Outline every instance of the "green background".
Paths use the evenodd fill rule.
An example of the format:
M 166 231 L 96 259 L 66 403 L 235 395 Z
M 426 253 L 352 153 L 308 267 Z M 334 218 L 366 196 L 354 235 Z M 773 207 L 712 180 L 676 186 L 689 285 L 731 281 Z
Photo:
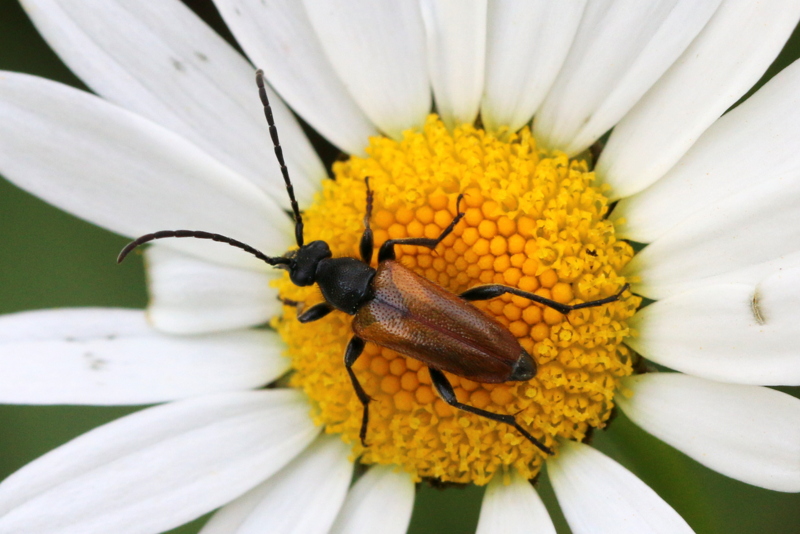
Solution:
M 0 179 L 0 313 L 47 308 L 89 306 L 145 307 L 147 301 L 141 257 L 134 255 L 120 267 L 113 261 L 126 240 L 53 208 Z M 768 491 L 734 481 L 705 468 L 643 432 L 619 414 L 608 431 L 595 433 L 594 445 L 635 472 L 675 508 L 697 532 L 754 533 L 795 533 L 800 531 L 800 495 Z M 98 425 L 136 410 L 131 408 L 0 406 L 0 479 L 53 448 Z M 12 0 L 0 0 L 0 69 L 31 73 L 84 88 L 37 34 L 20 7 Z M 473 487 L 443 490 L 420 487 L 410 533 L 475 532 L 483 489 Z M 765 81 L 800 56 L 800 36 L 797 31 L 765 77 Z M 541 478 L 537 488 L 556 521 L 559 532 L 569 532 L 556 504 L 554 494 L 545 477 Z M 209 1 L 200 0 L 186 2 L 222 33 L 229 37 Z M 205 518 L 171 532 L 186 534 L 198 531 Z M 329 161 L 335 156 L 328 146 L 321 146 Z M 781 388 L 798 397 L 800 388 Z

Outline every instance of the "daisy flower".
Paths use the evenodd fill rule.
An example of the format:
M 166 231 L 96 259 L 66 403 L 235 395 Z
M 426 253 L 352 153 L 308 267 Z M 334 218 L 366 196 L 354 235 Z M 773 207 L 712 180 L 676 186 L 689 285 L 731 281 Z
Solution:
M 436 251 L 400 246 L 399 262 L 456 294 L 481 284 L 505 284 L 567 305 L 601 299 L 632 285 L 619 301 L 567 314 L 509 295 L 475 304 L 510 331 L 538 363 L 532 380 L 491 385 L 449 375 L 459 402 L 509 415 L 556 454 L 548 455 L 507 425 L 454 409 L 435 395 L 429 371 L 418 361 L 369 343 L 353 368 L 372 401 L 366 447 L 358 439 L 362 411 L 342 362 L 352 320 L 340 312 L 301 326 L 292 300 L 308 306 L 322 301 L 317 289 L 296 287 L 279 271 L 232 247 L 191 239 L 160 240 L 145 251 L 151 301 L 147 310 L 67 309 L 17 313 L 0 318 L 0 401 L 12 404 L 156 405 L 95 429 L 35 460 L 0 484 L 0 533 L 156 533 L 217 510 L 201 532 L 405 532 L 419 481 L 487 485 L 477 532 L 555 531 L 550 517 L 530 481 L 545 470 L 573 532 L 691 532 L 685 520 L 634 474 L 587 443 L 593 429 L 604 428 L 616 407 L 643 429 L 711 469 L 749 484 L 785 492 L 800 492 L 800 400 L 765 386 L 800 384 L 800 362 L 796 355 L 800 252 L 799 64 L 791 65 L 749 99 L 725 115 L 774 60 L 800 18 L 800 1 L 521 2 L 216 0 L 216 6 L 248 58 L 244 58 L 178 1 L 22 0 L 43 37 L 97 96 L 30 75 L 0 72 L 0 172 L 15 184 L 62 209 L 126 237 L 179 227 L 221 233 L 277 257 L 295 245 L 289 203 L 253 84 L 255 64 L 266 71 L 275 118 L 305 222 L 305 238 L 328 241 L 334 256 L 357 256 L 366 203 L 365 177 L 376 194 L 372 222 L 376 244 L 403 237 L 436 237 L 454 219 L 463 193 L 465 217 Z M 333 165 L 333 181 L 289 108 L 347 156 Z

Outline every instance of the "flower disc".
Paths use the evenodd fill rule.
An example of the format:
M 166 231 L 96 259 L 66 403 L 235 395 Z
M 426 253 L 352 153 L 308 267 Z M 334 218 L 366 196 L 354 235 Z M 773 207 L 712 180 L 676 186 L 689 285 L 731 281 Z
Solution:
M 456 199 L 462 192 L 465 217 L 435 250 L 405 245 L 396 247 L 398 262 L 456 294 L 485 283 L 509 285 L 569 305 L 614 295 L 626 281 L 619 273 L 634 254 L 629 244 L 616 240 L 613 224 L 605 219 L 607 200 L 584 161 L 540 150 L 528 130 L 499 138 L 467 124 L 449 132 L 435 115 L 430 116 L 423 130 L 406 132 L 402 142 L 380 137 L 371 139 L 367 158 L 354 157 L 334 165 L 335 180 L 326 181 L 314 204 L 304 214 L 306 241 L 321 239 L 329 244 L 335 256 L 357 257 L 366 206 L 366 176 L 376 197 L 372 219 L 376 248 L 389 238 L 420 237 L 436 238 L 457 214 Z M 353 370 L 372 400 L 366 448 L 359 442 L 362 410 L 343 365 L 344 350 L 352 334 L 351 317 L 337 311 L 314 323 L 299 324 L 295 307 L 288 306 L 274 324 L 288 345 L 294 371 L 290 384 L 303 390 L 312 399 L 314 421 L 351 443 L 363 463 L 398 464 L 418 478 L 430 477 L 449 482 L 487 484 L 494 474 L 512 466 L 528 479 L 537 475 L 545 455 L 512 427 L 452 408 L 439 398 L 432 387 L 428 369 L 418 361 L 368 342 Z M 632 373 L 631 352 L 620 342 L 631 333 L 626 325 L 641 300 L 628 294 L 618 302 L 563 314 L 520 297 L 508 295 L 474 304 L 509 330 L 536 361 L 539 370 L 531 381 L 484 384 L 447 374 L 459 401 L 499 414 L 515 414 L 519 423 L 548 447 L 558 449 L 557 438 L 581 440 L 590 427 L 602 427 L 610 414 L 619 379 Z M 282 297 L 312 305 L 323 300 L 318 288 L 297 288 L 286 276 L 277 282 Z

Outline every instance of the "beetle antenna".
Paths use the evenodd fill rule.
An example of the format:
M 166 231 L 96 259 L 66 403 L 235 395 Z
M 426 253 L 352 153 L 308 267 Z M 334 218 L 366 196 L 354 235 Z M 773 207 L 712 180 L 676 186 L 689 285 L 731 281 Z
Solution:
M 371 189 L 369 183 L 370 176 L 366 176 L 364 180 L 365 180 L 366 190 L 366 208 L 363 223 L 366 229 L 370 229 L 370 220 L 372 212 L 374 200 L 374 193 Z
M 243 250 L 251 254 L 272 266 L 283 265 L 289 265 L 292 260 L 282 257 L 270 257 L 250 246 L 234 239 L 218 234 L 200 231 L 180 230 L 175 231 L 161 231 L 141 236 L 127 245 L 120 253 L 117 259 L 117 263 L 121 263 L 129 253 L 139 246 L 148 242 L 159 239 L 170 238 L 192 238 L 207 239 L 227 244 Z
M 296 200 L 294 194 L 293 186 L 289 176 L 289 172 L 284 160 L 282 148 L 280 144 L 277 129 L 275 125 L 271 108 L 267 94 L 263 70 L 259 69 L 256 72 L 256 81 L 258 88 L 261 101 L 263 105 L 265 115 L 269 128 L 270 135 L 274 146 L 274 151 L 277 158 L 290 200 L 295 220 L 295 234 L 297 245 L 302 248 L 304 242 L 302 217 Z

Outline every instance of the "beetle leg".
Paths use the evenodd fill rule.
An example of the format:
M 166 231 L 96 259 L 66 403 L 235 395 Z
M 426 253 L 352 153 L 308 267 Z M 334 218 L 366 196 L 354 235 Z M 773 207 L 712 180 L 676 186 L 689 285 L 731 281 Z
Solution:
M 304 311 L 305 307 L 305 303 L 300 301 L 279 297 L 278 300 L 287 306 L 295 307 L 297 312 L 297 318 L 299 322 L 304 323 L 315 321 L 324 317 L 335 309 L 332 306 L 326 302 L 319 303 Z
M 373 206 L 374 194 L 369 185 L 369 177 L 365 177 L 365 182 L 367 191 L 366 202 L 366 210 L 363 224 L 364 222 L 365 229 L 362 235 L 359 248 L 362 261 L 368 265 L 371 263 L 374 249 L 374 242 L 373 233 L 370 226 L 370 220 Z
M 531 435 L 531 434 L 519 425 L 513 415 L 504 415 L 491 412 L 462 403 L 458 401 L 452 386 L 442 371 L 433 368 L 429 368 L 432 383 L 443 400 L 453 407 L 496 421 L 512 426 L 533 444 L 548 455 L 552 455 L 553 451 Z
M 349 376 L 357 396 L 363 406 L 363 410 L 362 423 L 359 435 L 363 446 L 367 447 L 366 438 L 366 434 L 369 416 L 368 405 L 371 399 L 366 393 L 357 378 L 352 368 L 353 365 L 364 349 L 365 343 L 363 339 L 353 336 L 347 346 L 344 359 L 345 367 Z
M 326 302 L 322 302 L 313 306 L 296 317 L 300 323 L 306 323 L 318 320 L 324 317 L 334 310 L 333 306 L 332 306 Z
M 557 302 L 526 291 L 511 287 L 497 284 L 493 284 L 475 287 L 464 292 L 458 296 L 468 301 L 486 300 L 500 296 L 507 293 L 526 298 L 554 309 L 565 315 L 574 310 L 598 306 L 619 300 L 624 292 L 630 288 L 629 284 L 625 284 L 615 295 L 601 299 L 595 300 L 573 305 L 568 305 Z
M 287 306 L 299 307 L 300 306 L 304 303 L 290 299 L 283 298 L 279 296 L 276 298 L 283 304 Z
M 378 262 L 381 263 L 387 260 L 392 260 L 396 259 L 394 246 L 399 245 L 409 245 L 426 247 L 432 250 L 436 248 L 453 230 L 460 220 L 464 217 L 465 213 L 459 210 L 456 216 L 451 222 L 436 239 L 426 238 L 413 238 L 391 239 L 384 242 L 379 249 Z M 460 194 L 457 200 L 457 205 L 459 207 L 464 194 Z

